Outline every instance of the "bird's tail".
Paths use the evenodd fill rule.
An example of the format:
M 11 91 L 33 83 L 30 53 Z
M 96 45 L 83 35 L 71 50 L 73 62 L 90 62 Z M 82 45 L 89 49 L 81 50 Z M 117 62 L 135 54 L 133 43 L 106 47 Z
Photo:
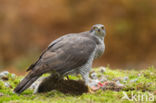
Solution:
M 41 75 L 33 76 L 32 75 L 31 71 L 17 86 L 14 90 L 15 93 L 20 94 L 21 93 L 30 86 L 31 86 L 32 83 L 37 80 L 40 76 Z

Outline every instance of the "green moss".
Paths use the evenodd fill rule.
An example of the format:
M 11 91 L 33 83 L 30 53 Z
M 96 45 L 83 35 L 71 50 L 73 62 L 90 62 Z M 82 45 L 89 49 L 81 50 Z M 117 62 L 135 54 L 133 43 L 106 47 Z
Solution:
M 35 94 L 33 94 L 33 91 L 28 89 L 29 90 L 24 91 L 21 95 L 18 95 L 12 92 L 15 87 L 19 82 L 22 77 L 17 77 L 16 75 L 13 79 L 12 74 L 9 74 L 8 76 L 9 80 L 7 82 L 9 83 L 11 87 L 9 88 L 5 87 L 4 82 L 5 81 L 0 80 L 0 93 L 4 95 L 0 96 L 0 103 L 64 103 L 62 102 L 69 103 L 115 103 L 113 102 L 120 103 L 132 103 L 132 101 L 126 100 L 122 100 L 123 95 L 123 91 L 127 93 L 128 96 L 131 96 L 132 91 L 135 94 L 140 93 L 150 93 L 154 94 L 156 91 L 156 70 L 154 67 L 150 67 L 148 68 L 140 71 L 132 70 L 114 70 L 107 68 L 105 72 L 103 74 L 108 77 L 109 80 L 111 80 L 115 78 L 121 78 L 120 82 L 124 84 L 125 86 L 126 87 L 122 90 L 118 92 L 109 90 L 103 91 L 104 90 L 99 90 L 94 93 L 83 93 L 82 95 L 76 96 L 77 95 L 64 94 L 58 91 L 53 91 L 45 93 Z M 69 76 L 70 79 L 78 80 L 80 77 L 73 76 Z M 126 76 L 129 78 L 126 83 L 124 82 L 123 82 L 122 78 L 124 77 Z M 132 82 L 130 81 L 134 79 L 138 79 L 137 80 L 136 82 Z M 95 71 L 98 71 L 98 68 L 96 68 Z M 155 94 L 155 98 L 156 100 L 156 96 Z M 46 76 L 48 75 L 43 75 Z

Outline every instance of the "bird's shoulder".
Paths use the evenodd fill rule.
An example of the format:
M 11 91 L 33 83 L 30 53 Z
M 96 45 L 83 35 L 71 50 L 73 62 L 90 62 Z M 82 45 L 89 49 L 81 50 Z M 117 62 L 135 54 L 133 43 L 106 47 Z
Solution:
M 61 41 L 66 41 L 67 42 L 72 39 L 74 40 L 78 40 L 79 38 L 84 39 L 82 38 L 86 39 L 83 37 L 85 37 L 89 36 L 89 32 L 87 31 L 88 32 L 75 33 L 71 33 L 64 35 L 53 41 L 48 45 L 48 48 L 52 46 Z
M 89 32 L 83 32 L 79 33 L 71 33 L 63 36 L 57 39 L 50 43 L 47 49 L 48 50 L 55 50 L 60 48 L 64 48 L 62 47 L 66 48 L 71 46 L 73 45 L 77 46 L 75 45 L 82 47 L 86 45 L 89 46 L 95 46 L 97 43 L 97 39 L 89 34 Z

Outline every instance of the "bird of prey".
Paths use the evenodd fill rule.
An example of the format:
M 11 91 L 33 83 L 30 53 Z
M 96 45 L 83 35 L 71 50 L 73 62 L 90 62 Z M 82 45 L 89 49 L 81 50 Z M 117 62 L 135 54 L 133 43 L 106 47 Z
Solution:
M 82 77 L 86 85 L 89 86 L 90 81 L 89 74 L 90 71 L 92 67 L 93 60 L 96 58 L 101 56 L 104 52 L 105 47 L 104 43 L 105 31 L 104 25 L 100 24 L 95 24 L 97 25 L 93 25 L 90 31 L 83 32 L 79 33 L 73 33 L 65 35 L 57 39 L 50 43 L 50 44 L 47 48 L 41 55 L 38 60 L 27 69 L 29 72 L 25 78 L 20 82 L 14 90 L 14 92 L 19 94 L 29 87 L 32 83 L 38 79 L 42 74 L 47 73 L 51 73 L 51 75 L 58 74 L 59 77 L 61 78 L 70 74 L 80 74 Z

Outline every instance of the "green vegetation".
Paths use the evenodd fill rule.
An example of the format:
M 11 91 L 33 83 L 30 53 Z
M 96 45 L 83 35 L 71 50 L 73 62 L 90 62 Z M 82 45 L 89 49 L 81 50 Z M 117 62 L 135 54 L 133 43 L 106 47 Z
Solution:
M 12 92 L 14 87 L 16 86 L 22 77 L 13 76 L 13 74 L 9 74 L 8 76 L 8 80 L 2 81 L 1 79 L 0 82 L 0 103 L 64 103 L 62 102 L 69 103 L 115 103 L 132 103 L 132 101 L 126 100 L 128 99 L 122 100 L 123 95 L 124 97 L 123 91 L 127 94 L 129 98 L 131 98 L 131 94 L 141 95 L 142 94 L 147 95 L 149 99 L 149 93 L 154 95 L 154 103 L 156 103 L 156 69 L 153 67 L 149 67 L 148 69 L 136 71 L 137 70 L 114 70 L 107 68 L 106 67 L 106 71 L 103 73 L 105 77 L 106 75 L 107 77 L 107 79 L 112 81 L 114 79 L 118 79 L 125 87 L 121 90 L 119 92 L 110 90 L 97 90 L 96 92 L 92 93 L 83 93 L 82 95 L 78 95 L 64 94 L 58 91 L 54 90 L 50 92 L 44 93 L 33 94 L 33 91 L 28 89 L 25 91 L 20 95 L 18 95 Z M 125 76 L 129 78 L 127 80 L 125 83 L 123 79 Z M 8 87 L 6 87 L 4 83 L 7 83 L 11 85 Z M 70 76 L 70 78 L 72 78 L 76 79 L 77 77 Z M 97 67 L 94 71 L 98 71 Z M 144 97 L 144 102 L 146 102 L 146 99 Z M 151 101 L 147 101 L 147 102 L 151 103 Z

